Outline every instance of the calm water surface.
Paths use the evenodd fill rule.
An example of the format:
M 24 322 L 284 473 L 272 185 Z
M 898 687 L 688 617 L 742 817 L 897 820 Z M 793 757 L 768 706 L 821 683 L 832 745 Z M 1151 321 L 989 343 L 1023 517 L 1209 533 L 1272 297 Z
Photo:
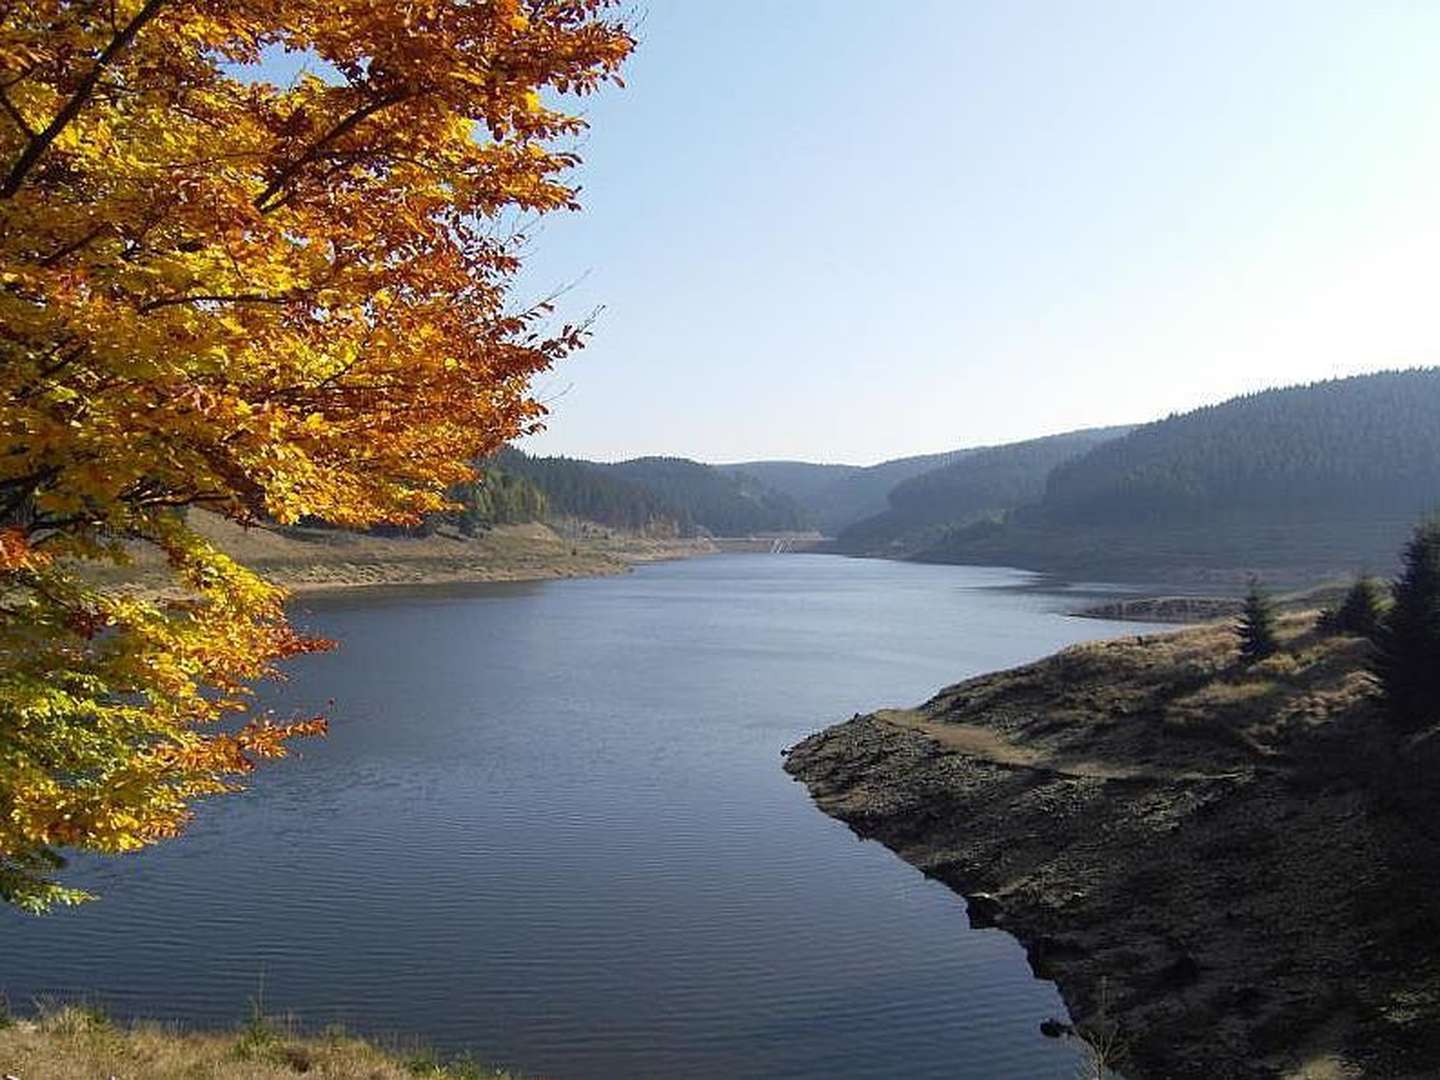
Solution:
M 185 839 L 118 863 L 84 862 L 77 877 L 104 900 L 42 921 L 0 912 L 0 987 L 16 1008 L 47 996 L 95 1000 L 117 1014 L 231 1025 L 254 997 L 315 1027 L 336 1022 L 371 1034 L 403 1035 L 559 1080 L 782 1077 L 1049 1080 L 1073 1076 L 1071 1051 L 1038 1035 L 1039 1021 L 1063 1009 L 1051 985 L 1032 979 L 1019 947 L 1001 932 L 969 930 L 961 899 L 821 814 L 781 769 L 780 750 L 820 727 L 873 707 L 915 703 L 957 678 L 1032 659 L 1077 640 L 1135 632 L 1135 626 L 1064 618 L 1073 598 L 1039 590 L 1020 572 L 814 557 L 737 555 L 654 565 L 620 578 L 347 596 L 301 603 L 297 622 L 344 641 L 341 651 L 299 662 L 291 682 L 268 694 L 279 709 L 334 705 L 332 735 L 260 774 L 248 794 L 208 804 Z

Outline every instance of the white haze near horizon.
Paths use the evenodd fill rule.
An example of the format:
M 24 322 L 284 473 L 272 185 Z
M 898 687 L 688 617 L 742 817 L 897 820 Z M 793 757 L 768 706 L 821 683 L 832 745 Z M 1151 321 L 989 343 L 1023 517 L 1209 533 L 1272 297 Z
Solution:
M 521 443 L 526 450 L 612 460 L 661 452 L 712 461 L 791 459 L 862 463 L 1105 424 L 1141 422 L 1266 387 L 1440 361 L 1440 4 L 1304 2 L 1181 4 L 920 1 L 904 5 L 841 0 L 737 0 L 718 18 L 714 5 L 660 0 L 647 10 L 627 84 L 583 103 L 594 128 L 582 146 L 583 214 L 550 216 L 533 236 L 524 295 L 570 286 L 559 302 L 567 319 L 604 305 L 591 346 L 540 381 L 539 394 L 553 408 L 548 432 Z

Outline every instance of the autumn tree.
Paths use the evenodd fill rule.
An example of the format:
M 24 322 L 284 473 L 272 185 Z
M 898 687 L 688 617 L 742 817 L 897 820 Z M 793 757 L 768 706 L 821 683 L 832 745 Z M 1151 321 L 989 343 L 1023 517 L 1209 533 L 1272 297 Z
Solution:
M 445 506 L 445 490 L 473 478 L 467 465 L 540 422 L 529 380 L 582 342 L 583 326 L 549 327 L 546 307 L 517 308 L 508 293 L 519 259 L 517 221 L 576 204 L 565 176 L 582 121 L 559 105 L 614 78 L 633 41 L 607 0 L 32 0 L 0 8 L 0 699 L 0 897 L 32 910 L 82 897 L 53 880 L 64 849 L 127 852 L 178 832 L 195 797 L 229 789 L 253 764 L 321 723 L 259 715 L 248 688 L 285 658 L 315 647 L 286 625 L 280 592 L 221 554 L 186 525 L 185 508 L 201 507 L 242 523 L 313 516 L 347 526 L 410 522 Z M 99 586 L 87 566 L 124 559 L 136 545 L 154 545 L 167 556 L 176 587 L 162 595 Z M 285 50 L 315 69 L 282 86 L 265 80 L 262 58 Z

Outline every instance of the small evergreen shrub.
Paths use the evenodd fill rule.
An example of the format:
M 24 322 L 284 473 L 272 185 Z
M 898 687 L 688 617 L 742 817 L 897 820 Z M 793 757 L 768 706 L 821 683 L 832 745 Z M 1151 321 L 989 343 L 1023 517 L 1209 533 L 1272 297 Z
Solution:
M 1386 587 L 1375 578 L 1367 575 L 1357 579 L 1350 588 L 1337 609 L 1325 612 L 1322 616 L 1321 628 L 1330 633 L 1351 635 L 1374 640 L 1378 634 L 1389 604 Z
M 1276 619 L 1273 601 L 1256 580 L 1252 579 L 1237 628 L 1240 641 L 1241 656 L 1250 661 L 1261 660 L 1275 653 L 1279 646 L 1276 630 Z

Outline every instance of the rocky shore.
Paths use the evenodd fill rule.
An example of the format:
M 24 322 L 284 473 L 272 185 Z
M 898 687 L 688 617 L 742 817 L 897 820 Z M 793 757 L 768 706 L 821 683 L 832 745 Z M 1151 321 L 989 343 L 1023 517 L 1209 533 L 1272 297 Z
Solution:
M 1078 1029 L 1110 1034 L 1127 1080 L 1249 1080 L 1440 1077 L 1440 824 L 1434 778 L 1440 759 L 1433 736 L 1402 739 L 1390 733 L 1373 701 L 1363 666 L 1367 644 L 1359 639 L 1320 637 L 1309 614 L 1286 617 L 1284 651 L 1255 666 L 1240 663 L 1229 629 L 1217 626 L 1076 647 L 1033 665 L 952 685 L 920 708 L 862 715 L 801 742 L 788 753 L 786 769 L 807 784 L 822 809 L 968 897 L 972 922 L 1009 931 L 1023 943 L 1037 976 L 1055 980 Z
M 1232 597 L 1191 596 L 1146 596 L 1112 600 L 1090 606 L 1074 613 L 1077 617 L 1138 622 L 1149 622 L 1173 624 L 1207 622 L 1238 615 L 1243 605 L 1243 599 Z

